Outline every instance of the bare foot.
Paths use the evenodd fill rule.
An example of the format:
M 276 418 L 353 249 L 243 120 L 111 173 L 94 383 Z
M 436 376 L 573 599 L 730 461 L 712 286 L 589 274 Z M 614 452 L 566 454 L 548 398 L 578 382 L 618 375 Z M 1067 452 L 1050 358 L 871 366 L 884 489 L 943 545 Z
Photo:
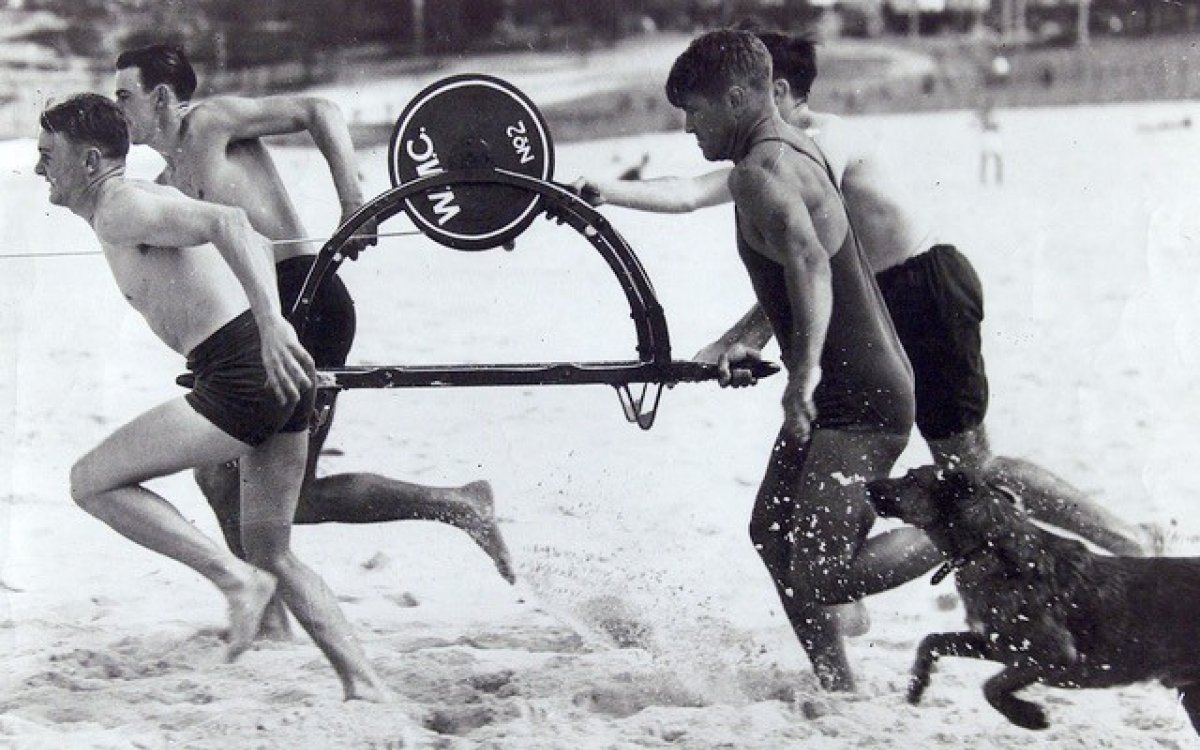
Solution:
M 516 581 L 510 554 L 501 534 L 495 518 L 493 494 L 490 484 L 486 481 L 481 480 L 465 485 L 462 490 L 473 513 L 462 528 L 488 555 L 493 561 L 500 575 L 511 584 Z
M 227 661 L 231 662 L 248 649 L 257 633 L 265 611 L 275 591 L 276 579 L 268 573 L 253 567 L 250 579 L 237 589 L 225 592 L 228 600 L 230 624 L 228 635 Z
M 380 704 L 392 703 L 395 699 L 394 695 L 377 675 L 372 672 L 358 680 L 343 682 L 345 701 L 361 701 Z

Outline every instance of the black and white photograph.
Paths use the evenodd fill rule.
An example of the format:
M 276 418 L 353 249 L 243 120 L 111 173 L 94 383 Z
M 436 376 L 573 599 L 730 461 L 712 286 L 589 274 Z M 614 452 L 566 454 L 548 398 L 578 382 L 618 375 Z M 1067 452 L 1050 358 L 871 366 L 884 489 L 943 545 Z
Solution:
M 1177 750 L 1200 746 L 1200 389 L 1200 1 L 1129 0 L 0 0 L 0 748 L 16 750 L 889 750 Z

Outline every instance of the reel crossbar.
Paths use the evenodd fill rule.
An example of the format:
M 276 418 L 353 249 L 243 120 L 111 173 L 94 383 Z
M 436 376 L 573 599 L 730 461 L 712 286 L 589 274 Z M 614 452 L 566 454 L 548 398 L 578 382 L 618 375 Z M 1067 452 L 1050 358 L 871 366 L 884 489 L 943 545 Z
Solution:
M 511 245 L 539 215 L 575 230 L 597 250 L 623 289 L 634 328 L 636 359 L 621 361 L 515 363 L 511 364 L 373 365 L 321 369 L 318 387 L 342 390 L 374 388 L 529 386 L 603 384 L 616 388 L 626 418 L 646 430 L 653 426 L 664 386 L 717 379 L 715 364 L 673 360 L 666 318 L 645 269 L 631 247 L 604 216 L 571 189 L 552 180 L 553 150 L 548 129 L 532 102 L 508 82 L 485 75 L 459 75 L 433 83 L 413 100 L 398 119 L 389 148 L 389 172 L 393 186 L 350 216 L 323 245 L 309 271 L 300 294 L 287 317 L 302 335 L 318 288 L 335 274 L 346 256 L 344 249 L 370 221 L 379 224 L 404 210 L 423 235 L 447 247 L 470 252 Z M 758 379 L 779 371 L 773 363 L 757 362 L 751 372 Z M 178 380 L 187 386 L 189 375 Z

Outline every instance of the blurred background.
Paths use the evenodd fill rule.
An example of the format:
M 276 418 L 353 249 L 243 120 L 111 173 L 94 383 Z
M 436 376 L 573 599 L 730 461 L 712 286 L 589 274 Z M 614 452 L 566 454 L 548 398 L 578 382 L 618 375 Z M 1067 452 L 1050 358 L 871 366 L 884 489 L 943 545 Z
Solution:
M 466 60 L 478 60 L 480 69 L 504 69 L 519 59 L 536 58 L 564 73 L 609 70 L 615 60 L 639 72 L 547 100 L 531 90 L 559 141 L 675 129 L 680 123 L 660 92 L 670 60 L 696 32 L 754 18 L 767 27 L 809 35 L 823 43 L 816 97 L 825 111 L 853 113 L 1193 98 L 1200 94 L 1200 61 L 1192 60 L 1200 25 L 1200 0 L 681 0 L 289 0 L 0 0 L 0 137 L 30 136 L 32 116 L 54 92 L 87 89 L 108 92 L 115 55 L 124 48 L 154 41 L 175 41 L 189 50 L 201 74 L 201 95 L 229 92 L 249 95 L 324 87 L 336 90 L 402 77 L 434 80 Z M 360 140 L 382 139 L 406 98 L 385 107 L 357 107 L 343 98 Z

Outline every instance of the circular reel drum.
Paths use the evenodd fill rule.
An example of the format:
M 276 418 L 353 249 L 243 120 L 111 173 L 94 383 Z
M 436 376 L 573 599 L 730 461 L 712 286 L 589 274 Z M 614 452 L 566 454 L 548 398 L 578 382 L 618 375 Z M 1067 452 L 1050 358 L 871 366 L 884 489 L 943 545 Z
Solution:
M 389 147 L 389 174 L 394 187 L 448 171 L 507 170 L 548 182 L 553 176 L 553 147 L 549 130 L 533 103 L 513 85 L 492 76 L 472 74 L 447 77 L 427 87 L 408 104 L 395 125 Z M 483 250 L 511 243 L 539 214 L 543 197 L 511 185 L 484 182 L 442 185 L 405 200 L 404 210 L 422 232 L 442 245 L 464 250 Z

